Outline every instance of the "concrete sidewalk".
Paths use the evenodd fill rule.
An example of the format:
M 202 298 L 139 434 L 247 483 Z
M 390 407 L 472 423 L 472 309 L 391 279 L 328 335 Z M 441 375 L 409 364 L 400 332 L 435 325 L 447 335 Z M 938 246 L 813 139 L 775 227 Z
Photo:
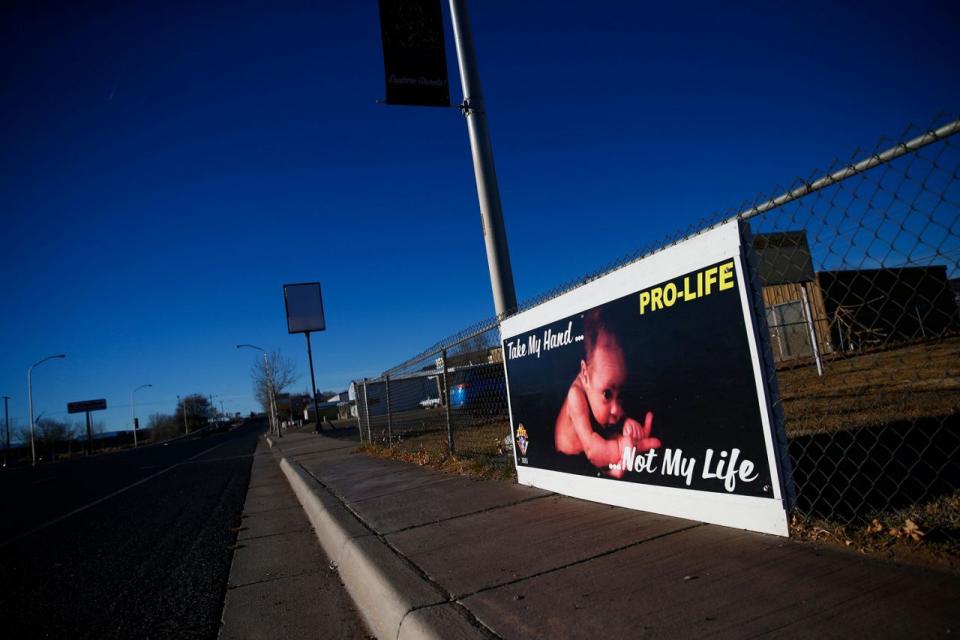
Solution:
M 684 520 L 591 503 L 509 483 L 476 480 L 355 453 L 356 443 L 316 435 L 291 433 L 273 445 L 286 475 L 362 616 L 379 638 L 429 637 L 576 638 L 688 637 L 701 636 L 932 637 L 960 630 L 960 578 L 953 575 L 883 562 L 838 550 Z
M 368 635 L 338 577 L 331 569 L 312 528 L 280 468 L 278 461 L 262 440 L 257 447 L 230 573 L 222 618 L 219 640 L 260 640 L 275 638 L 287 640 L 314 639 L 361 640 Z

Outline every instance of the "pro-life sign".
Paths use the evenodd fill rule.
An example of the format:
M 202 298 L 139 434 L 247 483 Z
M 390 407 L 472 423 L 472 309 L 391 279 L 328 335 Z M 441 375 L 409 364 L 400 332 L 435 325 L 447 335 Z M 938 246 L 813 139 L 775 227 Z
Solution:
M 788 533 L 782 426 L 773 422 L 765 363 L 770 360 L 760 344 L 754 305 L 739 222 L 731 222 L 680 243 L 503 321 L 501 328 L 518 482 L 590 500 L 784 536 Z

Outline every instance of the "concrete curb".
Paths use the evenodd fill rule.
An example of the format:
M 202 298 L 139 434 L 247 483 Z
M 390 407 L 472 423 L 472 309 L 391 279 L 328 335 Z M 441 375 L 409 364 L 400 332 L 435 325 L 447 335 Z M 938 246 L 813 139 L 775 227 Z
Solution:
M 321 545 L 336 567 L 345 586 L 368 626 L 379 639 L 437 638 L 485 638 L 490 637 L 462 615 L 459 605 L 450 602 L 445 594 L 393 551 L 381 538 L 371 531 L 333 495 L 328 492 L 298 464 L 281 457 L 280 466 L 315 530 Z

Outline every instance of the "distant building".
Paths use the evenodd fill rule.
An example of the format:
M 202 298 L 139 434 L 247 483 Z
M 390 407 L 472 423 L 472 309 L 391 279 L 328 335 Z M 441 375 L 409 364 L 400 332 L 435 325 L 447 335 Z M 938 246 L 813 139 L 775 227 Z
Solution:
M 866 347 L 938 337 L 955 332 L 960 328 L 955 294 L 948 282 L 945 265 L 932 266 L 832 271 L 818 272 L 818 278 L 826 303 L 826 312 L 831 321 L 831 340 L 842 351 L 858 350 Z
M 814 357 L 811 334 L 816 337 L 816 344 L 821 355 L 832 353 L 833 346 L 830 340 L 829 323 L 821 290 L 814 271 L 812 259 L 805 231 L 793 231 L 753 236 L 753 246 L 757 260 L 757 272 L 762 285 L 762 294 L 775 362 Z
M 754 236 L 753 245 L 774 358 L 777 363 L 812 357 L 814 343 L 822 355 L 937 337 L 960 331 L 957 279 L 948 280 L 945 265 L 825 271 L 815 272 L 805 231 L 791 231 Z

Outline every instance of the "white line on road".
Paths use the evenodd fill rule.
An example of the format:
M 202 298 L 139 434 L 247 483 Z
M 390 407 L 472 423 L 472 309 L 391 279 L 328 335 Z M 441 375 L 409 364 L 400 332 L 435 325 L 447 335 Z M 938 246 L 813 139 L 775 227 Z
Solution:
M 179 466 L 192 461 L 197 458 L 232 441 L 228 440 L 204 450 L 180 462 L 174 464 L 100 498 L 31 529 L 0 542 L 0 549 L 39 532 L 72 516 L 84 511 L 121 494 L 139 485 L 157 477 Z

